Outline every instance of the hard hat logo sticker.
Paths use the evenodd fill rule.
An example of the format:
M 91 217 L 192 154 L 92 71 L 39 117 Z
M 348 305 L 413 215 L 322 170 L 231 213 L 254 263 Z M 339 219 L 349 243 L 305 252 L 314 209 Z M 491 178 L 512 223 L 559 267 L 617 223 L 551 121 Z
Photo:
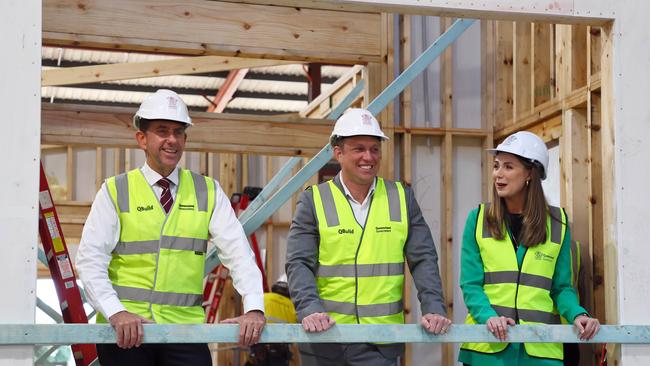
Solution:
M 362 123 L 369 126 L 373 124 L 371 122 L 372 116 L 368 114 L 362 114 Z
M 173 109 L 177 109 L 177 104 L 178 100 L 174 97 L 173 96 L 169 96 L 168 98 L 167 96 L 168 104 L 168 108 Z

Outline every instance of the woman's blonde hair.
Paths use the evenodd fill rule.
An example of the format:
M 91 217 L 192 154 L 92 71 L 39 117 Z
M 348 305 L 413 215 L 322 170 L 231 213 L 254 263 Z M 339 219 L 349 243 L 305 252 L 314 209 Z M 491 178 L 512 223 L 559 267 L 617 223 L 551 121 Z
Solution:
M 548 211 L 548 206 L 544 194 L 541 179 L 543 172 L 540 164 L 515 155 L 524 166 L 524 168 L 530 171 L 530 178 L 526 185 L 527 190 L 522 213 L 522 229 L 518 238 L 516 238 L 519 244 L 527 247 L 531 247 L 546 242 L 547 238 L 547 229 L 546 220 Z M 505 236 L 504 224 L 506 219 L 507 209 L 504 199 L 499 197 L 497 193 L 496 188 L 493 183 L 493 201 L 490 205 L 487 211 L 487 225 L 492 237 L 498 240 L 503 240 Z

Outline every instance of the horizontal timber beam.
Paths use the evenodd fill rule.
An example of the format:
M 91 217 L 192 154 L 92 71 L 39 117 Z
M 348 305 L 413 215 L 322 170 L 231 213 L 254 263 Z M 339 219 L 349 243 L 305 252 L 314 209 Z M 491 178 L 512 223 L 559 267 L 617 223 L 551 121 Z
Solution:
M 409 133 L 414 136 L 445 136 L 446 133 L 450 133 L 454 136 L 465 137 L 487 137 L 488 133 L 482 129 L 474 129 L 454 128 L 450 129 L 442 128 L 426 128 L 412 127 L 408 128 L 402 127 L 395 127 L 394 132 L 396 134 L 400 134 Z
M 600 25 L 614 18 L 613 7 L 610 0 L 563 0 L 553 1 L 523 0 L 463 1 L 433 0 L 424 1 L 420 0 L 229 0 L 233 2 L 255 4 L 273 4 L 283 6 L 293 6 L 306 8 L 353 11 L 361 12 L 376 11 L 382 12 L 438 16 L 456 18 L 469 18 L 493 20 L 531 21 L 573 24 L 587 24 Z
M 182 75 L 226 71 L 236 69 L 262 67 L 291 64 L 296 62 L 280 60 L 217 56 L 199 56 L 144 62 L 100 65 L 45 69 L 42 71 L 41 86 L 55 86 L 79 84 L 154 77 L 172 75 Z
M 316 119 L 305 119 L 297 117 L 258 116 L 201 112 L 191 114 L 194 124 L 188 131 L 186 150 L 191 151 L 221 152 L 310 157 L 317 153 L 328 140 L 332 125 L 331 121 Z M 59 144 L 83 146 L 97 146 L 137 148 L 134 136 L 135 132 L 131 124 L 131 119 L 136 110 L 131 108 L 97 106 L 52 104 L 42 103 L 41 144 Z
M 589 95 L 590 92 L 600 90 L 600 83 L 599 79 L 595 79 L 591 87 L 586 86 L 575 90 L 565 97 L 561 99 L 556 99 L 540 104 L 529 112 L 522 115 L 523 116 L 514 122 L 510 121 L 505 123 L 506 127 L 494 131 L 494 140 L 500 140 L 515 132 L 529 129 L 537 124 L 556 116 L 560 115 L 565 110 L 573 108 L 586 108 Z
M 87 0 L 72 2 L 64 0 L 44 0 L 42 5 L 43 33 L 43 45 L 138 51 L 187 55 L 214 55 L 265 58 L 348 64 L 370 62 L 378 62 L 380 58 L 380 14 L 376 11 L 361 13 L 293 7 L 273 6 L 202 0 L 189 0 L 181 2 L 170 0 L 151 1 L 141 0 Z
M 438 343 L 485 342 L 496 343 L 500 341 L 492 335 L 484 325 L 453 324 L 447 334 L 437 336 L 426 332 L 418 324 L 378 325 L 338 324 L 327 331 L 318 333 L 306 333 L 300 324 L 270 324 L 265 326 L 260 339 L 261 343 L 334 343 L 385 342 L 398 343 L 409 342 Z M 0 329 L 0 345 L 38 345 L 84 343 L 115 343 L 115 332 L 109 324 L 59 324 L 55 325 L 43 324 L 1 324 Z M 583 342 L 578 340 L 577 332 L 572 325 L 518 325 L 508 330 L 508 341 L 537 343 L 542 342 L 581 343 L 624 343 L 629 344 L 650 343 L 650 326 L 632 325 L 603 325 L 597 335 L 590 341 Z M 144 343 L 236 343 L 239 335 L 239 326 L 226 324 L 175 325 L 144 324 Z

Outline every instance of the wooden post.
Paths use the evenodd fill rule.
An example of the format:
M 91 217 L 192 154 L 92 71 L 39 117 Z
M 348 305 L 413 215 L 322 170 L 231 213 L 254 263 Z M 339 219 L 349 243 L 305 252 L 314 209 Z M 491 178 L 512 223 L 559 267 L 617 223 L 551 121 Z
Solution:
M 496 76 L 496 121 L 498 125 L 503 126 L 505 121 L 514 120 L 513 75 L 513 23 L 509 21 L 496 21 L 496 51 L 497 55 Z
M 446 302 L 447 316 L 453 320 L 454 267 L 453 262 L 453 145 L 453 137 L 451 131 L 453 127 L 453 58 L 452 47 L 446 49 L 441 57 L 441 123 L 445 131 L 442 144 L 442 160 L 441 164 L 442 170 L 442 211 L 441 235 L 442 241 L 440 245 L 441 250 L 440 257 L 443 287 Z M 451 366 L 454 362 L 453 357 L 454 353 L 452 344 L 447 343 L 442 346 L 443 352 L 443 365 Z M 441 35 L 452 23 L 452 18 L 441 18 Z
M 531 23 L 522 21 L 514 22 L 515 34 L 513 47 L 514 67 L 513 88 L 514 101 L 513 105 L 515 117 L 518 118 L 530 112 L 533 104 L 532 91 L 532 70 Z

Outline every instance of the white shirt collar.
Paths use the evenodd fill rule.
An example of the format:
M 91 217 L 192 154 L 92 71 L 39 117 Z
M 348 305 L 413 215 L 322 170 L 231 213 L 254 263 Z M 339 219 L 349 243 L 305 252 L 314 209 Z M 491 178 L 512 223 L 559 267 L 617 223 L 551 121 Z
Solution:
M 339 179 L 344 190 L 345 196 L 351 198 L 351 199 L 356 201 L 345 184 L 343 178 L 343 174 L 342 170 L 339 176 Z M 374 191 L 375 190 L 377 177 L 375 177 L 368 191 L 367 195 L 364 199 L 363 202 L 357 202 L 362 205 L 365 204 L 370 196 Z
M 141 170 L 144 176 L 148 183 L 152 186 L 156 184 L 162 177 L 159 173 L 155 171 L 145 162 Z M 171 173 L 167 178 L 175 185 L 177 186 L 179 182 L 179 169 L 177 165 Z

